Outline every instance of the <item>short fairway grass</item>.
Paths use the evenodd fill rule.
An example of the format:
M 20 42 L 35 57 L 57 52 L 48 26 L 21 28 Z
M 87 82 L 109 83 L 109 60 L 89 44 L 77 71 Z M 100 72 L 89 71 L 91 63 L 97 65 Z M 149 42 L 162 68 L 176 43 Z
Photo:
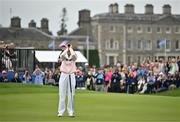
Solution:
M 51 86 L 43 86 L 29 85 L 17 84 L 7 83 L 9 84 L 0 83 L 0 122 L 12 121 L 21 122 L 27 121 L 55 122 L 70 122 L 91 122 L 89 121 L 98 122 L 111 122 L 115 121 L 120 122 L 180 122 L 180 89 L 173 91 L 166 92 L 155 95 L 141 95 L 137 94 L 131 95 L 127 94 L 101 93 L 86 91 L 76 91 L 75 100 L 75 110 L 76 118 L 69 118 L 65 112 L 65 116 L 61 118 L 57 117 L 58 97 L 58 88 Z

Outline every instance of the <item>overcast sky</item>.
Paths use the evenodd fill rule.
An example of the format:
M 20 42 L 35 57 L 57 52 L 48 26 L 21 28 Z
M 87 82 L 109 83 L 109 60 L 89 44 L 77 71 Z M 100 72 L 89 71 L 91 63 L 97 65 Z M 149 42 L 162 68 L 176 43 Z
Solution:
M 119 5 L 119 12 L 122 13 L 124 12 L 124 5 L 128 3 L 131 3 L 135 5 L 135 12 L 138 13 L 144 13 L 144 6 L 148 3 L 153 4 L 154 6 L 154 13 L 162 13 L 162 6 L 165 4 L 170 4 L 172 8 L 172 13 L 175 14 L 180 14 L 180 0 L 0 0 L 0 24 L 4 27 L 9 27 L 10 23 L 10 17 L 15 16 L 19 16 L 21 19 L 21 26 L 27 28 L 30 21 L 30 20 L 34 19 L 37 24 L 38 27 L 40 27 L 40 20 L 45 17 L 49 19 L 49 30 L 53 32 L 54 36 L 59 29 L 61 12 L 64 7 L 67 9 L 67 18 L 68 16 L 67 26 L 68 32 L 70 32 L 78 27 L 77 25 L 78 17 L 78 11 L 82 9 L 89 9 L 91 12 L 91 16 L 93 16 L 100 13 L 108 12 L 108 7 L 110 3 L 115 3 L 116 1 Z M 10 7 L 12 11 L 11 13 L 10 11 Z

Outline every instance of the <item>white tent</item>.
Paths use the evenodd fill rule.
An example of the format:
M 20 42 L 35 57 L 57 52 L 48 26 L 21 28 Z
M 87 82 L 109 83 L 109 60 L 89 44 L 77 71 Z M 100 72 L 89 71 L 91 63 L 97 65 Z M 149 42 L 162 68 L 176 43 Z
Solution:
M 35 55 L 36 59 L 40 62 L 58 62 L 59 54 L 60 56 L 61 51 L 35 51 Z M 76 55 L 77 55 L 77 59 L 76 62 L 79 62 L 84 63 L 88 62 L 86 58 L 84 56 L 80 51 L 75 51 Z

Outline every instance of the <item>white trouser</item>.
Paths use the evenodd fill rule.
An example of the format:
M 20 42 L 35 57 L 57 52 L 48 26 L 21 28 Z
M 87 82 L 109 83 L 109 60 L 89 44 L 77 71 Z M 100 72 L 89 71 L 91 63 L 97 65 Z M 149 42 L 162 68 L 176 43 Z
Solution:
M 68 98 L 67 109 L 69 114 L 74 114 L 74 102 L 75 86 L 75 75 L 74 73 L 72 74 L 67 74 L 62 72 L 60 76 L 59 83 L 59 100 L 58 113 L 63 115 L 63 114 L 65 111 L 65 105 L 66 93 L 68 90 Z M 71 95 L 70 86 L 69 75 L 70 75 L 71 79 L 72 93 Z

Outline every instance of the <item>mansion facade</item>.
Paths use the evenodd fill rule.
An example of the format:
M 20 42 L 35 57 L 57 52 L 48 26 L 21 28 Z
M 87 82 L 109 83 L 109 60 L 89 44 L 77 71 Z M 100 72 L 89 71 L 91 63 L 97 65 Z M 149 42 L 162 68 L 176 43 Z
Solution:
M 162 10 L 162 14 L 155 14 L 153 10 L 153 5 L 149 4 L 145 5 L 145 13 L 135 13 L 133 4 L 126 4 L 124 8 L 124 13 L 119 13 L 118 7 L 119 7 L 117 3 L 109 5 L 109 12 L 105 13 L 101 13 L 94 16 L 90 18 L 90 10 L 85 10 L 79 11 L 79 28 L 86 28 L 86 30 L 94 42 L 95 46 L 99 53 L 100 65 L 112 64 L 111 65 L 118 63 L 116 62 L 121 62 L 126 64 L 130 64 L 134 62 L 140 63 L 146 59 L 154 60 L 160 58 L 170 58 L 180 56 L 180 15 L 172 14 L 171 11 L 171 7 L 169 4 L 163 5 Z M 166 45 L 160 45 L 161 41 L 166 41 Z

